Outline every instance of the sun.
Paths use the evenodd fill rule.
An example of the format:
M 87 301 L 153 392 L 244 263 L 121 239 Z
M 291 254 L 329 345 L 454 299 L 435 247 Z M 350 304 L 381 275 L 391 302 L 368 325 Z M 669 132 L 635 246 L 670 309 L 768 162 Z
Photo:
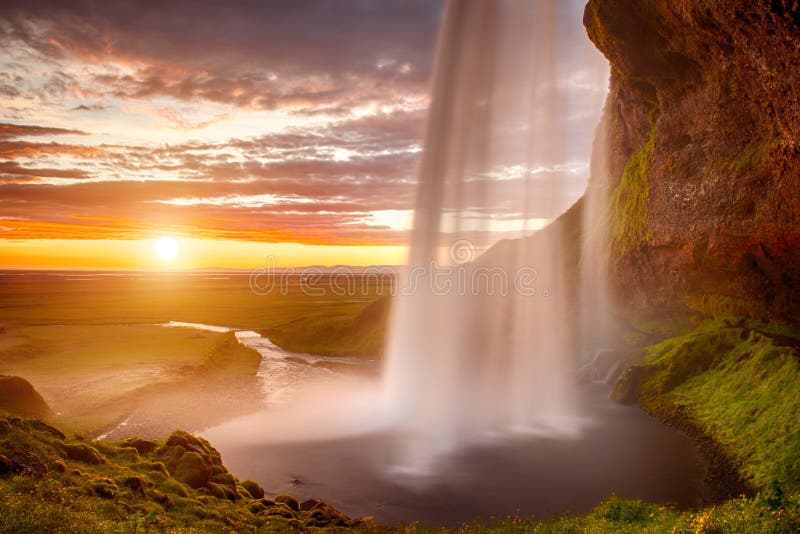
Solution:
M 176 258 L 179 252 L 179 245 L 176 239 L 169 237 L 160 237 L 155 243 L 155 251 L 157 256 L 162 260 L 168 261 Z

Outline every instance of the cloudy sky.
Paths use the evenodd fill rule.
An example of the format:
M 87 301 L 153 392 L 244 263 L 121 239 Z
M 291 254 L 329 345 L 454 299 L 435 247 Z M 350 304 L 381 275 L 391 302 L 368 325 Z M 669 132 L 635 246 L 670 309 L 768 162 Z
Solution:
M 179 239 L 183 253 L 173 267 L 249 267 L 258 265 L 271 253 L 284 265 L 402 263 L 414 201 L 416 164 L 420 155 L 437 32 L 443 6 L 439 0 L 318 0 L 125 2 L 5 0 L 0 9 L 0 267 L 159 267 L 150 250 L 154 239 L 167 235 Z M 576 152 L 587 152 L 596 116 L 591 116 Z M 564 163 L 579 167 L 578 195 L 589 168 L 574 158 Z M 598 100 L 598 87 L 583 88 Z

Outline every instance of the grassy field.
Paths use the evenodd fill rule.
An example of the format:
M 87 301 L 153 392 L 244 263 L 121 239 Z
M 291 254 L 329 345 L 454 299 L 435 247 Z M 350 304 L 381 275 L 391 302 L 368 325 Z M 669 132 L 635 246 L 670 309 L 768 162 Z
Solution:
M 308 316 L 352 317 L 387 289 L 384 285 L 373 283 L 358 286 L 344 295 L 338 294 L 326 278 L 303 287 L 295 277 L 282 290 L 278 287 L 267 294 L 258 294 L 250 290 L 247 274 L 237 273 L 214 274 L 196 273 L 136 273 L 124 275 L 65 273 L 39 273 L 19 274 L 8 271 L 0 274 L 0 324 L 48 325 L 55 324 L 149 324 L 166 322 L 171 320 L 229 326 L 246 329 L 271 329 Z
M 146 397 L 151 400 L 152 420 L 157 417 L 155 405 L 179 402 L 175 392 L 203 398 L 205 394 L 189 385 L 225 379 L 225 391 L 242 396 L 257 396 L 252 387 L 260 356 L 235 342 L 232 334 L 156 326 L 170 320 L 258 330 L 289 350 L 327 354 L 373 357 L 380 356 L 389 300 L 374 301 L 389 288 L 368 283 L 343 296 L 324 277 L 311 287 L 300 285 L 298 278 L 264 296 L 250 290 L 248 276 L 237 273 L 131 273 L 123 275 L 107 273 L 6 272 L 0 273 L 0 374 L 21 376 L 29 380 L 57 413 L 57 422 L 69 429 L 95 434 L 121 419 Z M 233 413 L 236 399 L 230 398 L 228 413 Z M 208 409 L 218 409 L 218 405 L 210 400 Z

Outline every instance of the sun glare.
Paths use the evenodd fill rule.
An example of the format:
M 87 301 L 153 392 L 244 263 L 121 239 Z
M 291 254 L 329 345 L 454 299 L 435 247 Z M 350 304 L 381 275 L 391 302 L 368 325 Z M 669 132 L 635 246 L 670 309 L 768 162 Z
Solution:
M 161 259 L 167 261 L 175 259 L 177 257 L 179 250 L 179 245 L 176 239 L 169 237 L 160 237 L 155 244 L 155 251 L 157 256 Z

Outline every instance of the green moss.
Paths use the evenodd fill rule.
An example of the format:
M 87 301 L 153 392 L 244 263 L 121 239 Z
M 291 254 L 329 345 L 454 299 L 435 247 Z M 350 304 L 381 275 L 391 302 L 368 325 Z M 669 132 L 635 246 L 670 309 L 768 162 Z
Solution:
M 649 236 L 649 212 L 648 207 L 650 188 L 648 173 L 653 160 L 656 134 L 656 126 L 654 121 L 652 129 L 646 138 L 642 146 L 631 156 L 626 165 L 619 183 L 612 196 L 611 209 L 610 234 L 612 245 L 618 255 L 623 255 L 641 246 Z
M 130 439 L 120 442 L 92 442 L 79 438 L 67 441 L 60 432 L 37 421 L 12 417 L 0 413 L 0 457 L 11 457 L 14 451 L 24 451 L 26 460 L 36 468 L 18 475 L 5 471 L 0 474 L 0 532 L 249 532 L 266 531 L 285 532 L 290 521 L 301 522 L 314 521 L 316 526 L 331 527 L 335 524 L 346 530 L 357 524 L 341 515 L 322 521 L 299 509 L 293 497 L 283 496 L 284 505 L 253 498 L 249 491 L 238 492 L 238 481 L 223 466 L 218 452 L 206 441 L 184 432 L 174 432 L 166 442 Z M 66 444 L 79 450 L 81 459 L 88 449 L 105 457 L 104 463 L 86 462 L 68 457 Z M 211 473 L 209 465 L 213 465 L 214 478 L 221 482 L 202 481 L 206 477 L 192 478 L 198 472 Z M 158 458 L 163 458 L 175 473 L 171 476 Z M 247 484 L 255 494 L 259 486 L 250 480 Z M 151 470 L 153 464 L 159 464 L 163 469 Z M 192 480 L 183 481 L 187 472 Z M 139 445 L 138 453 L 131 445 Z
M 643 405 L 653 413 L 675 411 L 688 417 L 717 442 L 734 461 L 747 482 L 757 489 L 768 491 L 775 484 L 787 492 L 800 492 L 800 355 L 800 330 L 792 326 L 769 324 L 743 318 L 721 317 L 704 324 L 682 336 L 669 339 L 650 348 L 646 357 L 654 373 L 644 384 L 641 394 Z
M 731 158 L 718 163 L 718 168 L 723 171 L 735 172 L 739 172 L 757 167 L 767 159 L 771 151 L 776 145 L 776 141 L 771 138 L 761 140 L 751 143 Z

